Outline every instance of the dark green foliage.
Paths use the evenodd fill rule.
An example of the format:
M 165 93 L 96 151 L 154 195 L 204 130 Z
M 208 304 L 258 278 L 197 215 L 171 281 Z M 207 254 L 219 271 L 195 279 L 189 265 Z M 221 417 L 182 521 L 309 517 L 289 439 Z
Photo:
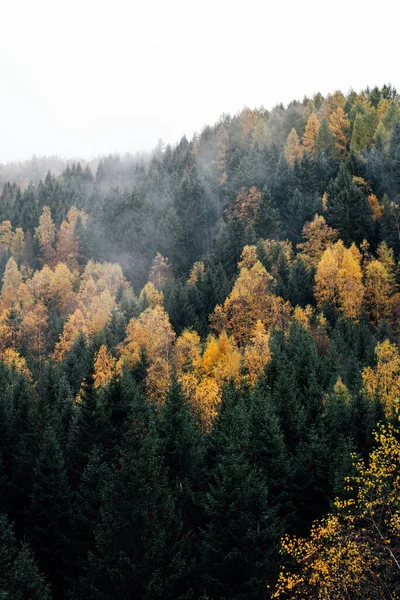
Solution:
M 39 569 L 31 548 L 26 544 L 18 545 L 16 541 L 12 527 L 5 514 L 0 514 L 0 598 L 3 600 L 51 600 L 52 596 L 49 586 L 45 578 Z
M 232 385 L 225 391 L 222 410 L 218 418 L 214 434 L 214 464 L 211 471 L 210 487 L 205 497 L 204 504 L 206 523 L 203 533 L 201 550 L 204 584 L 207 594 L 211 597 L 239 599 L 258 598 L 265 591 L 267 583 L 272 580 L 275 573 L 277 557 L 274 550 L 275 544 L 283 531 L 281 522 L 277 515 L 277 510 L 268 504 L 268 481 L 259 467 L 247 454 L 247 447 L 250 442 L 246 408 Z
M 293 307 L 298 305 L 304 307 L 309 304 L 313 305 L 314 299 L 313 290 L 314 286 L 314 274 L 313 270 L 307 267 L 302 258 L 297 258 L 291 266 L 288 279 L 286 296 Z
M 359 244 L 366 238 L 370 237 L 372 230 L 372 226 L 371 213 L 368 201 L 368 194 L 364 186 L 353 182 L 351 174 L 344 164 L 342 164 L 336 179 L 331 185 L 328 192 L 329 197 L 327 218 L 328 224 L 337 229 L 345 244 L 348 245 L 352 242 Z
M 31 504 L 28 514 L 28 529 L 41 567 L 51 574 L 52 587 L 56 596 L 63 587 L 65 578 L 69 544 L 68 537 L 71 533 L 70 524 L 70 505 L 71 497 L 64 460 L 57 435 L 53 428 L 50 426 L 45 429 L 34 472 L 34 479 Z
M 90 557 L 90 575 L 87 582 L 90 588 L 87 598 L 166 598 L 183 598 L 185 594 L 176 592 L 180 587 L 179 580 L 185 576 L 188 537 L 182 534 L 182 525 L 171 495 L 163 469 L 157 436 L 151 421 L 147 424 L 139 418 L 134 418 L 121 451 L 121 457 L 114 472 L 105 483 L 103 489 L 100 522 L 96 531 L 95 553 Z
M 86 468 L 89 458 L 94 446 L 103 447 L 104 440 L 104 435 L 109 426 L 106 422 L 103 407 L 99 401 L 98 395 L 95 391 L 91 372 L 88 377 L 83 382 L 80 394 L 80 400 L 76 404 L 73 413 L 66 449 L 67 466 L 69 479 L 72 489 L 76 489 Z
M 72 391 L 75 396 L 78 392 L 82 381 L 89 373 L 91 357 L 91 352 L 86 339 L 85 335 L 81 333 L 78 336 L 69 352 L 64 359 L 62 365 Z

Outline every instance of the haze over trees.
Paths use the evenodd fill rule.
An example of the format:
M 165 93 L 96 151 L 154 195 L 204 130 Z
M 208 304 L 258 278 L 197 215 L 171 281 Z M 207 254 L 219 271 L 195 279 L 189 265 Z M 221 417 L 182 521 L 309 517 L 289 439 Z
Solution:
M 396 598 L 400 593 L 400 488 L 399 484 L 400 314 L 400 98 L 391 85 L 378 88 L 315 96 L 267 111 L 245 109 L 172 146 L 160 143 L 150 156 L 105 156 L 95 165 L 54 161 L 45 177 L 37 177 L 37 162 L 0 168 L 0 176 L 6 179 L 0 197 L 0 376 L 0 596 L 9 599 L 162 599 L 245 600 L 267 598 Z

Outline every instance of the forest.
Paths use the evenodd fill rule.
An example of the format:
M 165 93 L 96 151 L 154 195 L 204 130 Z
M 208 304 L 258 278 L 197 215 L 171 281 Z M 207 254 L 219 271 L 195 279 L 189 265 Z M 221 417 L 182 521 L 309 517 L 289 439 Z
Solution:
M 39 159 L 1 167 L 0 230 L 0 594 L 1 600 L 265 600 L 274 598 L 387 600 L 400 598 L 400 94 L 389 84 L 377 88 L 315 96 L 270 109 L 245 109 L 172 146 L 160 142 L 151 154 L 105 156 L 94 162 Z

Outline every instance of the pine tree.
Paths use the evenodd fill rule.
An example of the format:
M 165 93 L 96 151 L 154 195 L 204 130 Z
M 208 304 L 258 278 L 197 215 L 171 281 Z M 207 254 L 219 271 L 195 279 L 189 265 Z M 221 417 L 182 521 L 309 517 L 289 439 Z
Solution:
M 33 545 L 39 559 L 39 563 L 45 568 L 49 575 L 56 597 L 64 586 L 69 542 L 70 506 L 71 496 L 63 457 L 57 435 L 52 427 L 48 426 L 44 432 L 40 449 L 34 472 L 34 479 L 32 493 L 32 500 L 28 516 L 29 528 Z
M 5 514 L 0 514 L 0 597 L 5 600 L 51 600 L 52 596 L 50 591 L 50 587 L 46 582 L 45 578 L 38 567 L 32 551 L 27 544 L 17 545 L 12 527 Z
M 316 140 L 316 145 L 318 152 L 330 154 L 332 151 L 334 142 L 332 133 L 330 128 L 328 118 L 324 117 L 321 122 Z
M 103 411 L 94 388 L 93 376 L 91 372 L 84 381 L 80 397 L 80 401 L 76 404 L 67 442 L 66 454 L 69 479 L 72 489 L 76 489 L 86 468 L 92 449 L 96 445 L 100 451 L 103 447 L 103 440 L 104 431 L 108 428 L 105 420 Z
M 229 416 L 226 412 L 227 406 L 234 400 L 235 392 L 232 387 L 225 394 L 225 405 L 222 418 L 218 417 L 215 443 L 217 451 L 209 489 L 204 501 L 204 510 L 207 521 L 202 538 L 201 552 L 204 587 L 208 596 L 231 599 L 259 598 L 265 591 L 267 585 L 273 578 L 276 567 L 274 550 L 280 531 L 276 516 L 276 511 L 268 505 L 268 486 L 259 469 L 246 458 L 245 452 L 248 436 L 248 425 L 246 411 L 240 400 Z
M 269 189 L 265 187 L 262 192 L 261 200 L 254 220 L 254 227 L 257 237 L 267 238 L 268 237 L 277 237 L 280 231 L 281 227 L 279 220 L 279 215 Z
M 345 244 L 349 244 L 353 241 L 359 244 L 365 239 L 369 239 L 372 226 L 371 215 L 367 192 L 364 188 L 365 186 L 359 185 L 353 181 L 350 173 L 344 164 L 340 166 L 337 177 L 328 190 L 328 203 L 327 220 L 330 225 L 339 231 L 339 236 Z
M 132 599 L 139 597 L 148 600 L 159 597 L 169 599 L 186 597 L 188 589 L 182 590 L 181 581 L 185 579 L 187 559 L 187 537 L 183 535 L 180 517 L 175 511 L 174 502 L 168 489 L 159 449 L 159 442 L 152 422 L 140 418 L 141 411 L 133 420 L 122 449 L 118 467 L 103 487 L 100 520 L 95 536 L 96 552 L 90 558 L 87 586 L 89 590 L 84 597 L 111 599 L 117 597 Z

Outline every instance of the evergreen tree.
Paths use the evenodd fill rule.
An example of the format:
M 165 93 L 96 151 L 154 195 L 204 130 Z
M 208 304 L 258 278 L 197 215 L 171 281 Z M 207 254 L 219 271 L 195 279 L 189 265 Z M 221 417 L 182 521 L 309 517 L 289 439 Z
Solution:
M 178 598 L 190 597 L 187 587 L 180 584 L 185 580 L 187 547 L 188 539 L 182 533 L 182 522 L 175 510 L 174 502 L 168 489 L 159 449 L 159 442 L 153 424 L 136 417 L 132 423 L 124 444 L 118 466 L 103 487 L 100 520 L 95 536 L 96 551 L 90 557 L 89 570 L 84 598 L 110 599 L 118 597 L 129 599 Z
M 51 600 L 52 596 L 50 591 L 50 587 L 46 582 L 45 578 L 39 569 L 31 549 L 27 544 L 22 544 L 19 548 L 16 542 L 13 530 L 5 514 L 0 514 L 0 597 L 4 600 Z
M 41 445 L 34 472 L 34 480 L 32 492 L 32 500 L 28 516 L 28 521 L 32 542 L 37 554 L 39 562 L 49 575 L 55 596 L 59 595 L 64 585 L 69 547 L 70 523 L 70 504 L 71 496 L 63 457 L 57 435 L 52 427 L 48 426 L 44 431 Z
M 276 567 L 274 553 L 274 548 L 281 531 L 275 510 L 268 505 L 268 486 L 259 469 L 246 458 L 245 452 L 248 436 L 247 416 L 243 404 L 239 401 L 229 417 L 224 410 L 223 419 L 218 419 L 217 442 L 218 451 L 211 477 L 210 487 L 204 501 L 204 509 L 207 520 L 203 535 L 201 551 L 204 587 L 208 596 L 229 599 L 259 598 L 265 592 L 267 584 L 272 580 Z M 225 392 L 225 402 L 231 403 L 234 395 L 234 388 Z

